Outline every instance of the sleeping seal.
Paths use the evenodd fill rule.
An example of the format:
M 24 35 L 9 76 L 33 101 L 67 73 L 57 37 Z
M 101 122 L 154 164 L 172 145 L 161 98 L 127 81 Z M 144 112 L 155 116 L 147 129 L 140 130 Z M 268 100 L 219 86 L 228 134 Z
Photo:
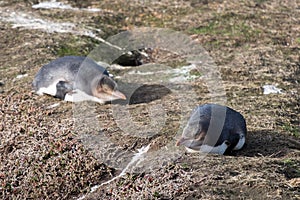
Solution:
M 88 100 L 103 103 L 117 99 L 126 99 L 124 94 L 117 90 L 117 84 L 109 75 L 106 69 L 95 62 L 90 58 L 78 56 L 65 56 L 52 61 L 48 64 L 44 65 L 38 72 L 34 78 L 32 85 L 37 94 L 47 94 L 58 98 L 67 101 L 75 102 Z
M 228 107 L 215 104 L 205 104 L 195 108 L 186 126 L 183 131 L 182 136 L 176 143 L 177 146 L 182 145 L 186 147 L 188 151 L 193 152 L 199 152 L 222 154 L 227 154 L 234 150 L 240 150 L 244 146 L 246 139 L 247 130 L 246 126 L 246 122 L 243 116 L 238 112 Z

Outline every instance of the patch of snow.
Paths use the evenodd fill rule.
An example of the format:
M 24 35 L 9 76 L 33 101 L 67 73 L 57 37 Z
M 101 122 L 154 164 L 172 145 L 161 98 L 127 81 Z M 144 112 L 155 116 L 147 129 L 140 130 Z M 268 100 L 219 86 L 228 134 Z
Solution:
M 103 10 L 96 8 L 83 8 L 85 9 L 81 9 L 89 12 L 99 12 Z
M 114 79 L 122 79 L 122 77 L 120 76 L 114 76 Z
M 282 89 L 275 87 L 277 86 L 271 85 L 264 85 L 263 88 L 263 94 L 267 95 L 268 94 L 273 94 L 271 93 L 279 94 L 283 93 L 282 90 Z
M 130 69 L 133 67 L 127 66 L 125 67 L 117 64 L 113 64 L 109 66 L 110 69 L 115 70 L 121 70 Z
M 156 73 L 161 73 L 164 71 L 152 72 L 142 72 L 138 70 L 134 70 L 136 71 L 132 71 L 128 72 L 128 74 L 133 75 L 152 75 Z
M 74 9 L 73 7 L 67 4 L 62 3 L 60 2 L 56 2 L 55 0 L 53 1 L 49 1 L 41 2 L 32 6 L 32 8 L 37 9 L 57 9 L 55 8 L 62 9 Z
M 140 75 L 145 76 L 159 74 L 164 74 L 172 76 L 169 79 L 170 82 L 183 82 L 195 79 L 198 76 L 194 75 L 192 75 L 191 76 L 190 71 L 197 68 L 195 64 L 190 64 L 190 65 L 179 67 L 181 68 L 170 69 L 155 71 L 144 71 L 142 72 L 138 70 L 135 70 L 128 72 L 128 74 L 133 75 Z
M 75 8 L 70 5 L 66 4 L 65 4 L 61 2 L 57 2 L 54 0 L 50 1 L 41 2 L 32 6 L 32 8 L 37 9 L 55 9 L 72 10 L 82 10 L 90 12 L 97 12 L 101 11 L 101 9 L 93 8 L 83 8 L 85 9 Z
M 47 109 L 51 109 L 59 106 L 60 104 L 61 103 L 57 103 L 53 104 L 47 107 Z
M 23 78 L 28 76 L 28 74 L 19 74 L 21 75 L 17 75 L 16 78 L 19 79 Z
M 5 9 L 1 9 L 1 6 L 0 9 L 0 20 L 2 21 L 11 23 L 13 28 L 36 29 L 46 32 L 51 33 L 69 33 L 82 36 L 87 36 L 93 38 L 110 46 L 117 49 L 122 50 L 123 50 L 121 47 L 114 45 L 99 37 L 96 36 L 98 35 L 94 32 L 101 32 L 101 30 L 89 27 L 81 27 L 77 24 L 76 24 L 69 22 L 55 22 L 38 18 L 39 17 L 35 17 L 32 13 L 12 12 L 9 10 Z
M 195 75 L 191 75 L 190 72 L 192 70 L 197 69 L 196 65 L 194 64 L 190 64 L 190 65 L 179 67 L 181 68 L 171 69 L 164 72 L 167 73 L 174 75 L 172 76 L 174 77 L 169 80 L 172 82 L 183 82 L 192 80 L 198 77 Z
M 8 15 L 10 16 L 2 17 L 1 17 L 3 21 L 9 22 L 12 23 L 12 27 L 14 28 L 18 28 L 35 29 L 40 29 L 46 32 L 53 33 L 53 32 L 66 33 L 70 32 L 72 33 L 76 33 L 75 28 L 76 28 L 75 24 L 67 22 L 63 23 L 59 23 L 48 21 L 42 19 L 36 18 L 25 13 L 16 12 L 12 12 Z

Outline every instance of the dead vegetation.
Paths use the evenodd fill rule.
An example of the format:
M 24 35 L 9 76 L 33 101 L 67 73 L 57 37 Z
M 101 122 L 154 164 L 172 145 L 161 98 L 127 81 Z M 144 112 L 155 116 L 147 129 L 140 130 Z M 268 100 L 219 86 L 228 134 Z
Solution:
M 0 199 L 23 199 L 28 198 L 43 199 L 69 199 L 87 194 L 86 199 L 300 199 L 300 148 L 299 144 L 300 114 L 299 78 L 300 66 L 300 43 L 299 6 L 295 1 L 260 0 L 246 1 L 172 1 L 168 0 L 156 1 L 130 1 L 126 4 L 116 1 L 64 1 L 78 8 L 101 8 L 100 12 L 91 13 L 80 10 L 36 10 L 30 7 L 37 1 L 1 1 L 0 18 L 10 12 L 28 12 L 45 19 L 61 22 L 75 22 L 83 27 L 91 27 L 102 30 L 97 33 L 104 38 L 137 26 L 168 27 L 188 34 L 208 51 L 218 66 L 226 93 L 227 105 L 241 112 L 246 117 L 249 132 L 247 146 L 232 156 L 220 156 L 210 155 L 201 160 L 199 155 L 183 154 L 175 159 L 164 158 L 163 151 L 156 159 L 167 161 L 161 167 L 141 173 L 131 173 L 99 188 L 95 192 L 88 194 L 91 188 L 116 176 L 120 171 L 107 165 L 85 145 L 76 131 L 76 125 L 71 104 L 46 96 L 38 96 L 32 93 L 31 81 L 40 66 L 57 57 L 70 54 L 77 55 L 87 54 L 100 43 L 96 40 L 85 36 L 60 33 L 46 33 L 40 30 L 13 28 L 11 24 L 1 20 L 0 63 Z M 97 105 L 96 111 L 103 124 L 102 131 L 124 149 L 137 149 L 152 141 L 154 151 L 173 141 L 179 129 L 180 109 L 175 95 L 166 92 L 161 98 L 144 103 L 137 100 L 129 108 L 135 122 L 148 125 L 149 116 L 148 107 L 161 103 L 165 106 L 166 120 L 164 128 L 152 137 L 144 139 L 128 136 L 118 137 L 122 131 L 114 120 L 111 110 L 113 105 Z M 202 82 L 194 82 L 192 86 L 199 96 L 198 104 L 211 101 Z M 282 94 L 263 95 L 262 86 L 266 84 L 273 84 L 284 90 Z M 20 80 L 15 77 L 20 74 L 29 74 Z M 50 109 L 54 103 L 60 103 L 60 106 Z M 173 58 L 167 55 L 159 57 L 163 59 Z

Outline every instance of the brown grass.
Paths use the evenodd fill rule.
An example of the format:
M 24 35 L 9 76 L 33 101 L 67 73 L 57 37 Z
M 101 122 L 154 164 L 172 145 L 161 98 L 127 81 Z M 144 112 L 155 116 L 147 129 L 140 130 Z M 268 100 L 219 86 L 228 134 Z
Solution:
M 157 162 L 161 165 L 143 173 L 130 173 L 98 188 L 95 192 L 87 195 L 86 199 L 300 199 L 299 187 L 300 167 L 299 131 L 300 127 L 299 82 L 300 62 L 299 7 L 296 3 L 272 0 L 268 1 L 175 1 L 165 0 L 157 2 L 145 1 L 143 5 L 138 1 L 131 1 L 126 5 L 118 1 L 101 1 L 101 3 L 90 0 L 83 3 L 79 1 L 70 2 L 74 6 L 103 8 L 103 12 L 87 13 L 83 11 L 35 10 L 31 8 L 32 1 L 4 1 L 1 6 L 0 18 L 4 14 L 2 10 L 31 12 L 45 19 L 60 21 L 71 21 L 101 29 L 100 36 L 105 37 L 136 26 L 168 27 L 188 34 L 208 51 L 218 66 L 226 93 L 227 105 L 241 112 L 246 118 L 249 132 L 247 146 L 232 156 L 220 156 L 210 155 L 201 160 L 197 154 L 182 154 L 168 158 L 160 149 L 167 144 L 174 142 L 174 137 L 180 130 L 178 122 L 181 116 L 180 107 L 174 94 L 164 94 L 161 98 L 151 102 L 128 105 L 135 122 L 141 124 L 149 122 L 148 107 L 163 104 L 167 115 L 165 127 L 152 137 L 145 138 L 123 135 L 111 112 L 114 105 L 96 105 L 96 112 L 103 125 L 100 131 L 111 139 L 119 147 L 130 152 L 152 142 L 152 152 L 160 152 L 152 162 Z M 84 142 L 84 137 L 78 134 L 71 104 L 46 96 L 38 96 L 32 93 L 31 82 L 39 68 L 50 60 L 66 54 L 86 54 L 98 45 L 96 40 L 84 37 L 69 34 L 47 33 L 38 30 L 27 30 L 13 27 L 9 24 L 1 21 L 0 64 L 0 97 L 0 199 L 69 199 L 89 193 L 91 187 L 102 183 L 118 175 L 120 169 L 113 168 L 105 164 L 97 142 L 89 149 Z M 202 104 L 210 101 L 205 85 L 200 80 L 191 84 L 199 97 L 197 104 Z M 284 90 L 282 94 L 263 95 L 262 86 L 266 84 L 273 84 Z M 86 133 L 85 137 L 96 139 L 100 132 L 91 131 Z M 166 54 L 156 58 L 167 62 L 175 57 Z M 16 79 L 16 75 L 27 73 L 28 77 Z M 47 109 L 55 103 L 61 103 L 58 107 Z M 122 73 L 116 70 L 114 74 Z

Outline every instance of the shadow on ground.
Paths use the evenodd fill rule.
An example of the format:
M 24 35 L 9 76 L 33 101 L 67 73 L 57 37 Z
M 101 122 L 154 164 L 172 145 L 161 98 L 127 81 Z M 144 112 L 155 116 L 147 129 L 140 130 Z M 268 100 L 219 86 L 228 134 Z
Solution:
M 237 156 L 245 156 L 249 157 L 264 156 L 277 158 L 286 156 L 289 153 L 294 151 L 294 149 L 299 149 L 295 143 L 296 139 L 295 141 L 292 137 L 286 137 L 288 136 L 278 133 L 274 132 L 274 130 L 263 130 L 259 131 L 252 131 L 248 132 L 247 138 L 247 142 L 245 146 L 241 151 L 237 152 L 236 153 Z
M 124 83 L 120 89 L 122 91 L 124 91 L 125 96 L 126 94 L 127 99 L 126 101 L 122 100 L 117 100 L 112 103 L 123 104 L 130 104 L 128 105 L 136 104 L 147 103 L 160 99 L 165 96 L 171 93 L 171 90 L 166 87 L 162 85 L 157 84 L 153 84 L 137 86 L 134 84 L 128 84 L 124 85 Z

